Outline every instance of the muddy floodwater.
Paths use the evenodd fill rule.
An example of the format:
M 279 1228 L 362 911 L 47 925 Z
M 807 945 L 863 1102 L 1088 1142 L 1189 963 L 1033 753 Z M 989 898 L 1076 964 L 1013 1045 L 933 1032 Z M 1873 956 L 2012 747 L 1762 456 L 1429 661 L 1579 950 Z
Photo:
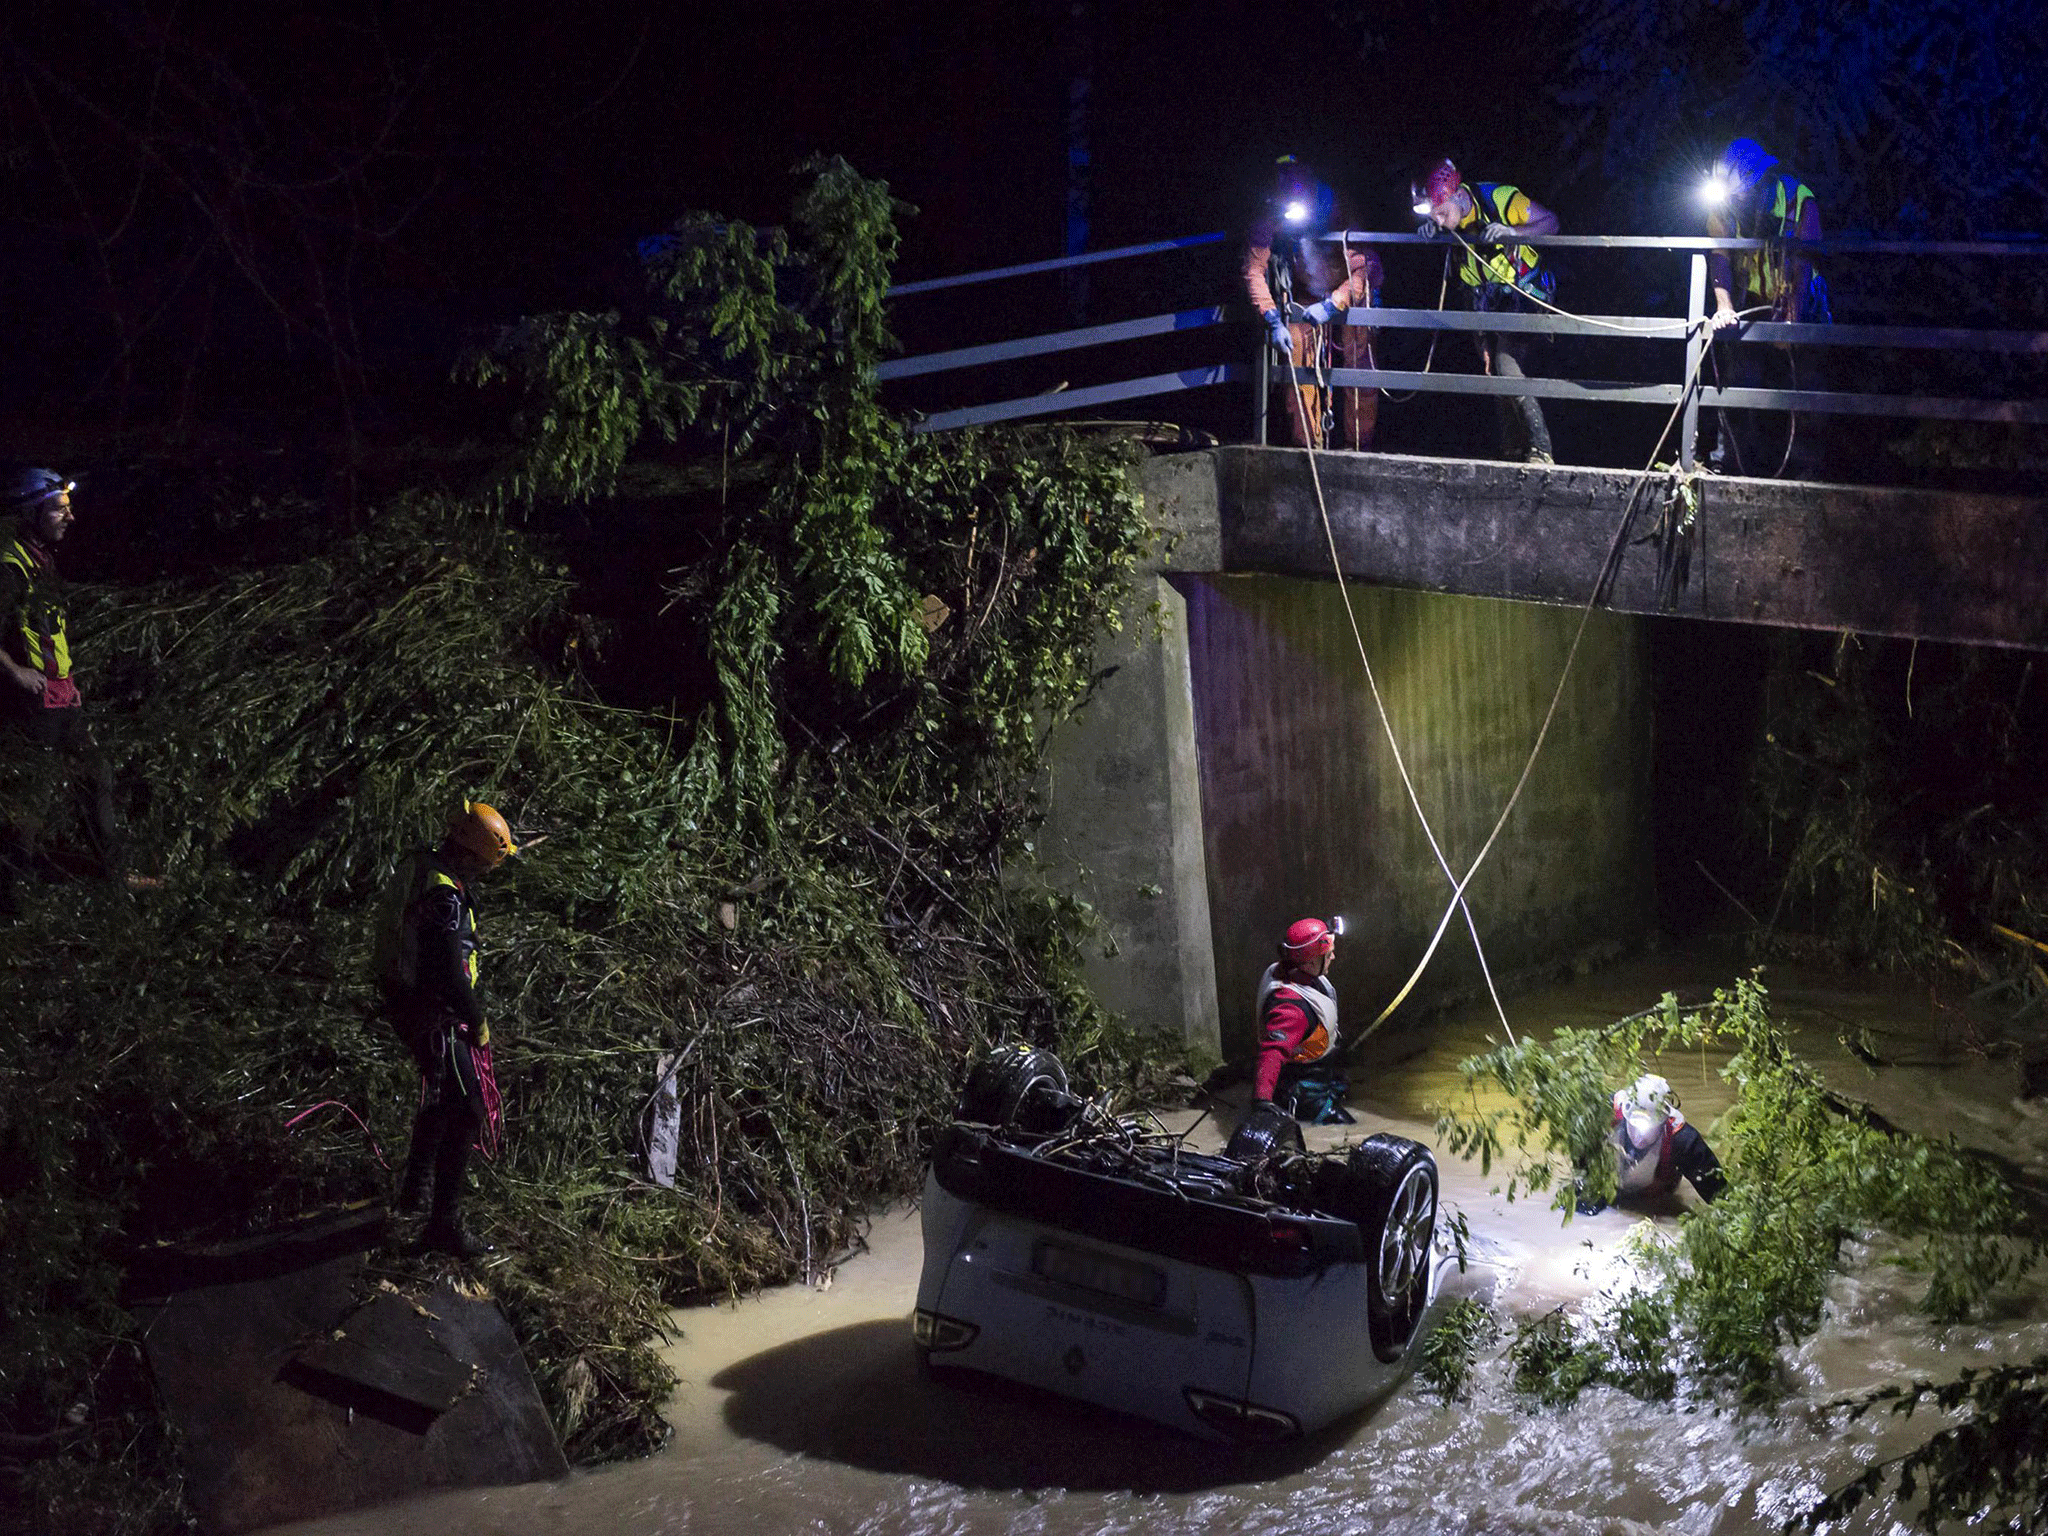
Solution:
M 1785 1360 L 1796 1393 L 1769 1419 L 1686 1405 L 1653 1407 L 1603 1387 L 1564 1411 L 1528 1411 L 1511 1396 L 1498 1358 L 1482 1365 L 1468 1401 L 1446 1406 L 1412 1380 L 1360 1418 L 1282 1454 L 1240 1455 L 1049 1398 L 928 1381 L 917 1370 L 908 1325 L 922 1249 L 914 1210 L 877 1215 L 864 1253 L 842 1264 L 823 1288 L 787 1287 L 741 1303 L 680 1312 L 673 1443 L 658 1456 L 544 1485 L 444 1494 L 289 1529 L 388 1536 L 661 1536 L 723 1532 L 932 1533 L 1092 1536 L 1096 1533 L 1761 1533 L 1871 1462 L 1917 1444 L 1940 1420 L 1841 1422 L 1818 1405 L 1877 1383 L 2048 1353 L 2048 1279 L 2003 1299 L 1992 1320 L 1938 1329 L 1916 1314 L 1917 1278 L 1861 1246 L 1833 1290 L 1823 1330 Z M 1776 966 L 1765 974 L 1775 1013 L 1799 1026 L 1803 1050 L 1838 1086 L 1911 1131 L 1955 1137 L 2012 1159 L 2030 1185 L 2048 1185 L 2048 1114 L 2018 1096 L 2013 1061 L 1981 1047 L 1998 1025 L 1948 990 Z M 1622 1240 L 1642 1215 L 1612 1211 L 1562 1225 L 1555 1211 L 1490 1193 L 1491 1181 L 1438 1149 L 1445 1208 L 1466 1214 L 1479 1261 L 1454 1286 L 1525 1316 L 1589 1294 L 1614 1276 Z M 1310 1131 L 1314 1145 L 1386 1130 L 1433 1144 L 1429 1107 L 1460 1092 L 1455 1065 L 1500 1029 L 1489 1009 L 1436 1020 L 1423 1052 L 1353 1084 L 1358 1126 Z M 1733 979 L 1736 962 L 1667 954 L 1509 1000 L 1511 1022 L 1522 1032 L 1604 1022 L 1652 1003 L 1668 987 L 1691 999 Z M 1693 1122 L 1708 1127 L 1729 1099 L 1711 1054 L 1662 1062 Z M 1883 1499 L 1840 1530 L 1905 1532 L 1913 1512 Z M 1890 1066 L 1868 1070 L 1837 1041 L 1860 1026 Z

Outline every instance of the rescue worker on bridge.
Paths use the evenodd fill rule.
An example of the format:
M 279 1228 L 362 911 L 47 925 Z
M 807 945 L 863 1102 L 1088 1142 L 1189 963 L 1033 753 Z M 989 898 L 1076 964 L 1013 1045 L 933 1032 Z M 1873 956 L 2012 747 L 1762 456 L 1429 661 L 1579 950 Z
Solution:
M 1720 238 L 1757 239 L 1774 242 L 1815 241 L 1822 237 L 1820 207 L 1812 188 L 1752 139 L 1738 137 L 1719 156 L 1705 187 L 1708 235 Z M 1770 320 L 1822 324 L 1832 323 L 1827 287 L 1810 250 L 1777 242 L 1760 250 L 1712 251 L 1707 260 L 1714 305 L 1709 331 L 1717 334 L 1738 323 L 1744 311 L 1768 305 Z M 1824 388 L 1824 374 L 1816 356 L 1807 353 L 1802 371 L 1789 347 L 1748 343 L 1713 348 L 1709 356 L 1710 380 L 1726 387 L 1763 387 L 1767 356 L 1787 388 Z M 1803 445 L 1797 415 L 1788 414 L 1788 440 L 1782 455 L 1773 460 L 1764 450 L 1764 433 L 1744 432 L 1757 462 L 1746 462 L 1725 410 L 1712 413 L 1717 432 L 1704 462 L 1715 472 L 1763 475 L 1780 472 L 1796 460 L 1806 470 L 1819 467 L 1814 425 L 1808 422 Z
M 1282 362 L 1301 368 L 1370 368 L 1374 332 L 1343 319 L 1350 309 L 1376 307 L 1384 273 L 1376 251 L 1316 237 L 1347 227 L 1331 190 L 1291 154 L 1276 162 L 1274 180 L 1262 210 L 1247 233 L 1240 271 L 1246 292 Z M 1372 448 L 1379 402 L 1378 391 L 1347 387 L 1331 393 L 1310 382 L 1297 387 L 1281 379 L 1296 445 L 1364 451 Z
M 66 615 L 67 591 L 57 569 L 57 551 L 75 518 L 70 498 L 75 483 L 50 469 L 20 467 L 0 477 L 0 504 L 13 512 L 13 524 L 0 530 L 0 715 L 6 729 L 0 753 L 22 781 L 0 844 L 0 915 L 19 914 L 21 884 L 35 872 L 54 777 L 67 776 L 81 804 L 99 865 L 110 880 L 124 878 L 122 851 L 113 803 L 111 773 L 90 729 L 73 674 Z
M 416 1215 L 432 1200 L 422 1244 L 461 1259 L 492 1252 L 492 1245 L 471 1235 L 461 1219 L 465 1172 L 472 1145 L 489 1130 L 496 1103 L 489 1030 L 479 996 L 479 950 L 472 885 L 517 850 L 503 816 L 489 805 L 464 801 L 436 850 L 417 852 L 403 861 L 388 888 L 378 921 L 375 961 L 385 1018 L 420 1067 L 424 1085 L 397 1202 L 401 1214 Z
M 1254 1102 L 1270 1102 L 1312 1124 L 1355 1123 L 1343 1104 L 1349 1081 L 1335 1067 L 1339 1030 L 1337 996 L 1328 977 L 1342 920 L 1302 918 L 1291 925 L 1279 946 L 1279 959 L 1266 970 L 1257 989 L 1258 1049 L 1254 1070 Z
M 1702 1200 L 1711 1203 L 1725 1190 L 1726 1180 L 1718 1160 L 1700 1132 L 1684 1120 L 1676 1093 L 1664 1077 L 1647 1072 L 1612 1096 L 1614 1123 L 1608 1141 L 1615 1154 L 1617 1199 L 1664 1198 L 1675 1193 L 1680 1178 L 1688 1180 Z M 1580 1214 L 1597 1214 L 1605 1205 L 1585 1194 L 1583 1176 L 1576 1208 Z
M 1428 216 L 1417 232 L 1429 237 L 1441 231 L 1454 233 L 1463 243 L 1464 257 L 1457 271 L 1466 305 L 1477 312 L 1542 312 L 1536 299 L 1552 300 L 1555 276 L 1543 265 L 1537 248 L 1517 241 L 1517 235 L 1550 235 L 1560 230 L 1557 215 L 1508 183 L 1467 182 L 1452 161 L 1443 159 L 1415 191 L 1415 210 Z M 1534 464 L 1554 464 L 1552 443 L 1540 402 L 1531 395 L 1499 397 L 1506 456 Z M 1535 337 L 1507 332 L 1479 334 L 1478 342 L 1484 371 L 1496 377 L 1518 380 L 1528 376 L 1527 364 Z

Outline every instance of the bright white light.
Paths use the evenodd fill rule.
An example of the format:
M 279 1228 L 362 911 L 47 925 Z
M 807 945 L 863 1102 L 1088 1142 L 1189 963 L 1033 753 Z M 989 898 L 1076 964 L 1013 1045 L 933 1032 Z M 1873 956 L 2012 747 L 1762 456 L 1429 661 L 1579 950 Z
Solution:
M 1345 932 L 1345 920 L 1340 914 L 1330 919 L 1330 926 L 1333 933 L 1338 936 L 1342 936 Z
M 1700 193 L 1702 201 L 1711 206 L 1718 207 L 1727 204 L 1733 194 L 1733 185 L 1730 179 L 1724 175 L 1715 174 L 1709 176 L 1702 185 Z
M 1418 199 L 1413 205 L 1413 212 L 1418 215 L 1426 217 L 1430 215 L 1432 211 L 1430 203 L 1425 199 Z
M 1308 215 L 1308 208 L 1304 201 L 1298 199 L 1289 202 L 1284 208 L 1284 215 L 1287 222 L 1298 224 L 1304 222 Z

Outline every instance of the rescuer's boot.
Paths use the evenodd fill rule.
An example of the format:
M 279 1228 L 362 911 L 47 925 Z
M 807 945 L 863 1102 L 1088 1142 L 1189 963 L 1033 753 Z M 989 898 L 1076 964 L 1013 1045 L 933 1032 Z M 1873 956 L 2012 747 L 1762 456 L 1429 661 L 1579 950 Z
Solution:
M 433 1168 L 442 1128 L 441 1106 L 432 1104 L 421 1106 L 417 1113 L 409 1151 L 395 1203 L 396 1214 L 409 1217 L 423 1215 L 427 1207 L 429 1192 L 433 1183 Z
M 457 1213 L 442 1215 L 437 1213 L 429 1222 L 422 1235 L 422 1247 L 430 1251 L 446 1254 L 462 1260 L 472 1260 L 495 1252 L 495 1245 L 471 1233 L 463 1223 Z
M 422 1235 L 422 1247 L 463 1259 L 473 1259 L 494 1251 L 493 1245 L 470 1234 L 461 1220 L 460 1208 L 464 1192 L 465 1171 L 476 1122 L 472 1115 L 464 1113 L 459 1105 L 444 1106 L 441 1136 L 435 1157 L 432 1211 Z

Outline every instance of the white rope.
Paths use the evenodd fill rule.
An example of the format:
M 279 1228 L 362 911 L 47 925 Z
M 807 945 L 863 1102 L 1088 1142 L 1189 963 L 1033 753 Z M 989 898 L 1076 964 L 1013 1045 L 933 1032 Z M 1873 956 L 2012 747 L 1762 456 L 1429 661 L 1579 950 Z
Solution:
M 1476 925 L 1453 870 L 1436 839 L 1407 768 L 1377 682 L 1348 591 L 1324 497 L 1317 462 L 1317 433 L 1310 428 L 1307 404 L 1300 380 L 1290 371 L 1317 500 L 1339 590 L 1373 701 L 1410 803 L 1442 872 L 1456 887 L 1450 911 L 1462 909 L 1494 1007 L 1512 1043 L 1514 1036 L 1490 972 Z M 1387 1017 L 1384 1012 L 1371 1028 Z
M 1685 320 L 1653 321 L 1638 325 L 1609 321 L 1596 317 L 1576 314 L 1555 305 L 1534 292 L 1515 283 L 1504 284 L 1514 288 L 1517 293 L 1560 316 L 1585 324 L 1632 335 L 1654 335 L 1675 330 L 1681 335 L 1688 333 L 1692 322 Z M 1458 230 L 1450 228 L 1449 232 L 1474 260 L 1483 272 L 1487 269 L 1486 261 Z
M 1407 998 L 1430 964 L 1453 915 L 1463 909 L 1495 1007 L 1512 1041 L 1512 1032 L 1494 985 L 1465 896 L 1466 889 L 1486 859 L 1519 800 L 1547 738 L 1590 619 L 1633 518 L 1636 505 L 1655 468 L 1657 456 L 1683 410 L 1688 392 L 1694 389 L 1710 348 L 1703 347 L 1682 385 L 1679 399 L 1661 430 L 1624 508 L 1598 578 L 1581 612 L 1580 619 L 1551 700 L 1518 780 L 1490 833 L 1462 879 L 1455 878 L 1434 837 L 1405 766 L 1371 668 L 1348 593 L 1320 480 L 1313 440 L 1309 445 L 1309 462 L 1319 510 L 1344 605 L 1377 710 L 1395 756 L 1407 794 L 1440 865 L 1453 884 L 1452 896 L 1425 952 L 1404 984 L 1372 1023 L 1352 1039 L 1364 1040 L 1385 1022 Z M 1304 424 L 1308 419 L 1298 379 L 1293 381 Z M 1758 306 L 1742 314 L 1758 313 L 1769 306 Z

